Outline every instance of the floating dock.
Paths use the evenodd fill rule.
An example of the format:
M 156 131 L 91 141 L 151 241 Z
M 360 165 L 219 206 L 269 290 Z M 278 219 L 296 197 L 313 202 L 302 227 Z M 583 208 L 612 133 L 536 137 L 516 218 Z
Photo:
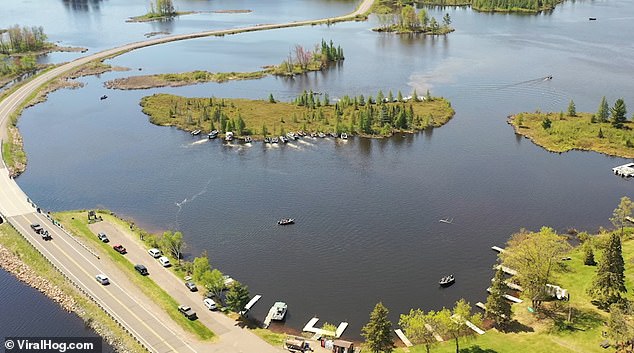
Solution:
M 513 276 L 517 275 L 517 271 L 507 267 L 500 265 L 498 265 L 494 268 L 497 269 L 501 268 L 503 272 L 509 275 Z
M 399 338 L 404 343 L 406 347 L 412 347 L 413 345 L 409 340 L 404 334 L 401 329 L 397 329 L 395 330 L 394 330 L 396 334 Z
M 482 303 L 482 302 L 478 302 L 474 305 L 477 307 L 481 309 L 486 312 L 486 308 L 485 304 Z M 497 315 L 503 317 L 501 318 L 506 318 L 506 315 L 502 314 L 503 315 L 500 315 L 496 313 L 495 314 Z
M 509 288 L 513 290 L 520 291 L 520 292 L 523 291 L 523 287 L 522 287 L 519 285 L 508 281 L 504 281 L 504 284 Z M 495 282 L 495 278 L 492 278 L 491 281 L 494 282 Z
M 444 341 L 442 337 L 434 330 L 432 326 L 428 324 L 424 324 L 425 327 L 428 331 L 432 333 L 435 338 L 438 342 L 442 342 Z
M 505 252 L 506 251 L 502 248 L 497 246 L 492 246 L 491 249 L 499 253 Z
M 623 165 L 612 168 L 613 173 L 620 176 L 625 177 L 630 177 L 634 176 L 634 163 L 629 163 L 624 165 Z
M 485 331 L 479 328 L 474 324 L 469 321 L 462 318 L 461 316 L 457 315 L 452 315 L 451 318 L 454 321 L 464 321 L 465 324 L 470 328 L 477 333 L 481 335 L 485 333 Z
M 504 294 L 501 296 L 508 300 L 515 303 L 522 303 L 523 301 L 523 300 L 508 294 Z M 490 292 L 490 288 L 487 288 L 487 292 L 491 293 Z
M 315 333 L 314 337 L 324 336 L 324 335 L 328 336 L 332 336 L 336 338 L 340 337 L 348 326 L 349 324 L 346 322 L 341 322 L 337 327 L 336 331 L 332 331 L 326 330 L 320 328 L 316 328 L 315 325 L 320 319 L 314 316 L 304 327 L 301 331 Z
M 245 305 L 244 310 L 245 312 L 250 310 L 255 304 L 262 296 L 260 295 L 256 295 Z

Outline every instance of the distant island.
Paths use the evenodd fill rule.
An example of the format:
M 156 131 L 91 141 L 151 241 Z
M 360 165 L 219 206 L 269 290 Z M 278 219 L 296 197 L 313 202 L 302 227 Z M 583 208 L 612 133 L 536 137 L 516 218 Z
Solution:
M 418 33 L 429 35 L 442 35 L 455 31 L 451 26 L 450 28 L 451 20 L 450 16 L 447 12 L 442 19 L 442 24 L 437 21 L 435 17 L 430 17 L 425 9 L 419 9 L 417 13 L 413 6 L 407 5 L 401 6 L 389 4 L 391 6 L 379 6 L 375 8 L 378 12 L 377 17 L 380 23 L 380 27 L 372 28 L 376 32 L 392 32 L 398 34 Z
M 290 77 L 312 71 L 320 71 L 334 64 L 342 62 L 345 58 L 342 47 L 335 45 L 332 41 L 328 42 L 322 39 L 321 43 L 315 46 L 315 50 L 311 51 L 298 44 L 294 46 L 287 58 L 278 65 L 265 66 L 263 70 L 251 72 L 213 72 L 198 70 L 189 72 L 131 76 L 108 81 L 103 84 L 108 88 L 126 90 L 144 89 L 169 86 L 174 87 L 211 82 L 225 82 L 235 80 L 242 80 L 259 79 L 269 75 L 273 75 Z
M 190 98 L 166 94 L 157 94 L 143 98 L 140 104 L 152 123 L 163 126 L 174 126 L 187 131 L 199 130 L 205 132 L 217 130 L 221 133 L 232 131 L 237 137 L 246 136 L 260 138 L 285 134 L 292 131 L 349 133 L 366 137 L 386 137 L 398 132 L 414 132 L 444 125 L 455 114 L 449 102 L 442 98 L 433 97 L 428 93 L 424 96 L 417 96 L 416 91 L 409 97 L 404 97 L 399 91 L 396 97 L 391 91 L 386 96 L 380 90 L 376 96 L 343 97 L 337 101 L 331 101 L 328 94 L 320 94 L 305 91 L 292 102 L 279 102 L 271 94 L 267 100 L 257 100 L 226 98 Z
M 535 13 L 552 10 L 557 5 L 564 1 L 562 0 L 474 0 L 404 0 L 399 3 L 407 5 L 414 5 L 412 4 L 435 6 L 471 6 L 472 9 L 481 12 L 514 12 Z M 378 0 L 374 7 L 380 12 L 386 13 L 386 8 L 394 8 L 394 2 L 390 0 Z
M 552 112 L 546 113 L 539 112 L 529 113 L 525 112 L 514 115 L 509 118 L 509 122 L 513 127 L 516 133 L 525 136 L 538 145 L 552 152 L 564 152 L 572 150 L 580 150 L 593 151 L 613 156 L 628 158 L 634 158 L 634 123 L 626 118 L 626 109 L 625 102 L 619 98 L 610 109 L 604 96 L 596 113 L 577 113 L 573 101 L 570 102 L 567 113 L 562 112 L 556 113 Z

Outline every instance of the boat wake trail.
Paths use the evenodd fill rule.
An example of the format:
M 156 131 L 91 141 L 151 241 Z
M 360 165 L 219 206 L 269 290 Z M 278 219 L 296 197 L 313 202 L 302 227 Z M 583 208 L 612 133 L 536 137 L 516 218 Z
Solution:
M 512 84 L 502 86 L 497 88 L 499 90 L 515 87 L 520 86 L 526 86 L 535 85 L 545 81 L 548 81 L 552 79 L 551 75 L 547 76 L 534 79 L 524 81 Z
M 175 204 L 178 209 L 175 216 L 176 216 L 176 220 L 175 221 L 177 228 L 177 230 L 180 225 L 179 222 L 179 216 L 182 210 L 184 205 L 189 202 L 193 201 L 198 197 L 203 195 L 208 192 L 208 188 L 211 183 L 213 179 L 214 178 L 210 178 L 206 183 L 205 185 L 200 191 L 189 198 L 186 198 L 179 202 L 175 202 Z

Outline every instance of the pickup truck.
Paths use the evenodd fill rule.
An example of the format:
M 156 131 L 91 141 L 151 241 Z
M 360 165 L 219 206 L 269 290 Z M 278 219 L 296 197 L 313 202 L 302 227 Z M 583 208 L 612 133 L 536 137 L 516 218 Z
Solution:
M 183 305 L 179 305 L 178 309 L 184 316 L 190 320 L 196 320 L 197 318 L 197 316 L 195 312 L 188 306 Z

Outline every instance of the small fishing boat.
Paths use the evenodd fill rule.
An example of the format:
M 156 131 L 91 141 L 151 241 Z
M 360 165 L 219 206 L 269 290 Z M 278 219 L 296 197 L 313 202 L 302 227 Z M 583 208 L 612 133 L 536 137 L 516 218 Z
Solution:
M 279 226 L 280 225 L 287 225 L 294 224 L 294 219 L 289 218 L 285 218 L 283 219 L 282 219 L 277 222 Z
M 285 135 L 287 136 L 289 140 L 295 140 L 297 139 L 294 134 L 295 133 L 289 132 Z
M 191 135 L 195 136 L 200 134 L 201 132 L 201 130 L 196 129 L 198 130 L 193 130 L 191 133 Z
M 244 138 L 244 142 L 246 143 L 250 143 L 254 140 L 249 136 L 247 136 Z
M 227 131 L 225 137 L 225 141 L 232 141 L 234 138 L 234 133 L 229 131 Z
M 271 143 L 271 139 L 269 137 L 265 137 L 263 141 L 265 142 L 263 143 Z
M 279 139 L 278 137 L 274 137 L 271 139 L 271 143 L 277 144 L 278 142 L 279 144 Z
M 108 98 L 108 96 L 106 95 L 102 95 L 100 98 L 100 100 L 104 100 Z
M 448 218 L 440 219 L 439 222 L 441 223 L 452 224 L 453 220 L 453 218 L 451 218 L 451 219 L 447 217 Z
M 302 130 L 298 131 L 297 134 L 301 137 L 307 136 L 306 135 L 306 133 Z
M 598 19 L 595 17 L 589 17 L 589 20 L 591 21 L 595 21 Z
M 286 136 L 280 135 L 282 136 L 279 136 L 280 141 L 283 143 L 288 143 L 289 141 L 289 140 Z
M 348 134 L 346 133 L 342 133 L 341 136 L 342 139 L 348 139 Z
M 336 138 L 338 137 L 338 133 L 334 132 L 331 132 L 330 135 L 331 137 Z
M 317 137 L 317 133 L 314 132 L 309 135 L 313 138 Z
M 452 285 L 454 282 L 455 284 L 455 279 L 453 275 L 453 274 L 446 276 L 441 278 L 439 281 L 439 285 L 443 287 L 446 287 Z
M 323 132 L 319 132 L 318 135 L 318 137 L 323 138 L 327 137 L 326 136 Z
M 211 139 L 217 138 L 219 132 L 217 131 L 219 130 L 213 130 L 208 134 L 208 138 Z

